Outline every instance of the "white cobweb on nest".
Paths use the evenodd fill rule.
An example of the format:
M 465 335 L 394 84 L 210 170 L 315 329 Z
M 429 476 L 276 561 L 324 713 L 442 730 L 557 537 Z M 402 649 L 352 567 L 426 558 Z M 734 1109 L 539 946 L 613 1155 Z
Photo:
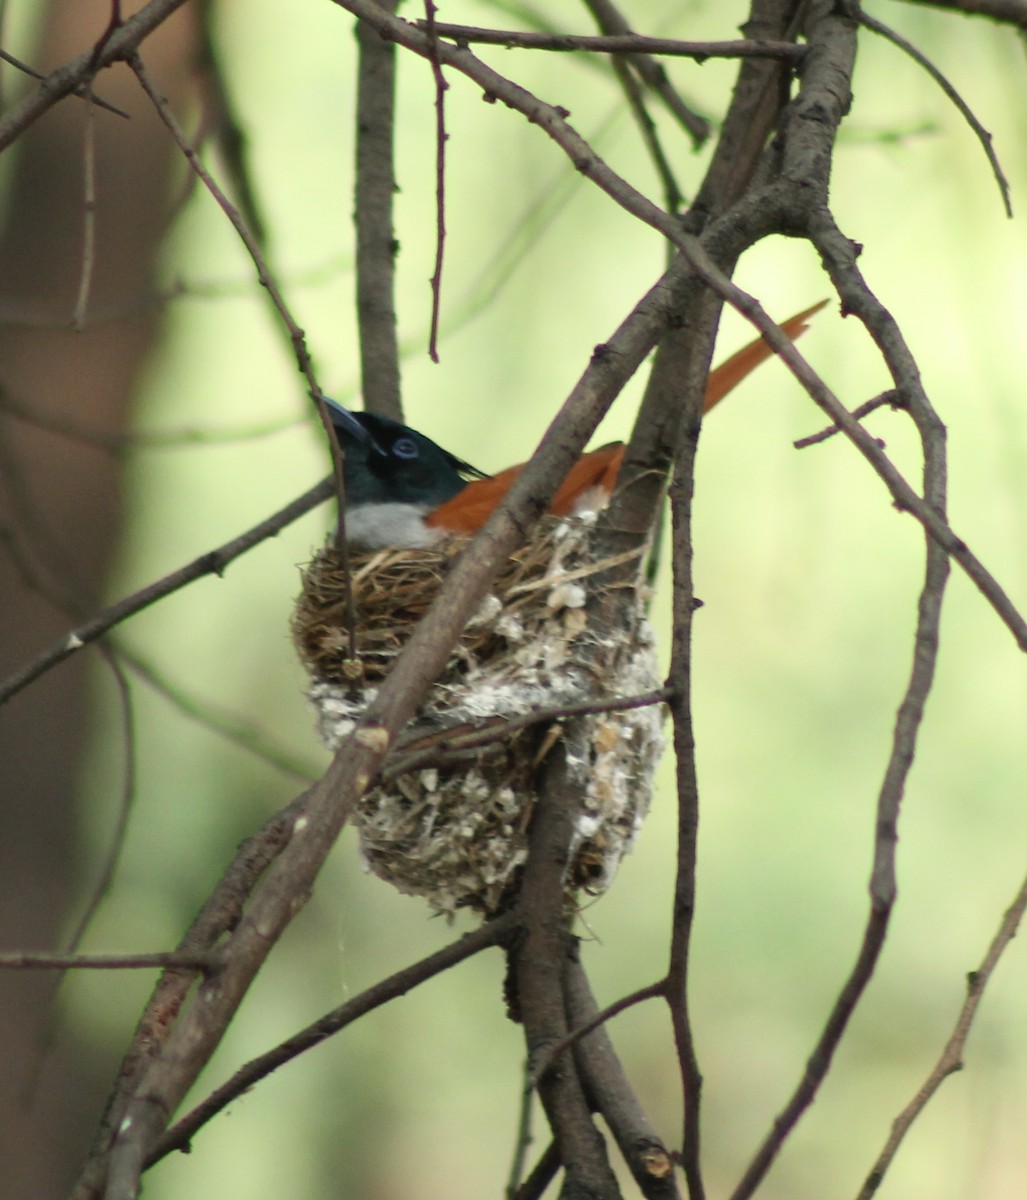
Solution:
M 592 630 L 586 605 L 589 578 L 613 564 L 595 562 L 590 555 L 591 522 L 568 519 L 547 522 L 543 534 L 512 559 L 471 621 L 446 668 L 404 735 L 405 754 L 425 738 L 439 752 L 401 775 L 391 773 L 361 799 L 354 817 L 366 867 L 404 892 L 423 896 L 434 910 L 448 914 L 466 906 L 494 913 L 511 893 L 527 852 L 527 831 L 537 799 L 537 781 L 542 762 L 560 736 L 560 723 L 552 719 L 525 725 L 522 719 L 542 710 L 635 697 L 660 687 L 657 663 L 641 587 L 635 587 L 626 618 L 614 629 Z M 304 589 L 293 620 L 294 635 L 312 679 L 308 693 L 324 743 L 334 751 L 354 729 L 410 631 L 431 602 L 460 545 L 440 549 L 383 551 L 350 557 L 358 657 L 366 668 L 355 680 L 342 613 L 340 564 L 334 550 L 322 551 L 304 573 Z M 606 710 L 581 717 L 583 734 L 565 749 L 565 776 L 579 799 L 567 860 L 566 892 L 602 893 L 609 886 L 648 809 L 655 767 L 663 746 L 661 705 Z M 453 753 L 445 738 L 485 724 L 494 727 L 498 738 L 469 752 Z

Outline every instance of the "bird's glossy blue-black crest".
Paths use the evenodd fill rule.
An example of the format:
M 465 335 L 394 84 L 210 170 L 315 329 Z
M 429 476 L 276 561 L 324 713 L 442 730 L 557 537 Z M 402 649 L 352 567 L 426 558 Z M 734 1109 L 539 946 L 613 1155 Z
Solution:
M 347 510 L 362 506 L 394 503 L 415 505 L 427 512 L 453 497 L 466 486 L 467 476 L 484 477 L 483 473 L 448 452 L 424 435 L 401 423 L 380 415 L 349 410 L 325 397 L 326 407 L 345 456 L 344 468 Z

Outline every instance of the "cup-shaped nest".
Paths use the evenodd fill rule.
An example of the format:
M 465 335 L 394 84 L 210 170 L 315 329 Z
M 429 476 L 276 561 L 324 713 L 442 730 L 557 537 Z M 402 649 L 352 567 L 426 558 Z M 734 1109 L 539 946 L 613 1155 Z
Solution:
M 587 601 L 591 579 L 615 564 L 590 556 L 590 521 L 547 519 L 538 526 L 531 541 L 511 558 L 462 635 L 443 672 L 387 762 L 375 787 L 362 798 L 354 817 L 367 867 L 404 892 L 424 896 L 435 910 L 447 913 L 465 905 L 486 914 L 497 911 L 514 889 L 527 852 L 527 832 L 545 759 L 561 736 L 563 717 L 532 720 L 533 714 L 580 704 L 628 699 L 659 687 L 651 633 L 643 614 L 644 598 L 638 585 L 617 628 L 592 628 Z M 292 624 L 294 640 L 311 678 L 309 693 L 324 743 L 334 751 L 353 729 L 467 542 L 454 538 L 431 549 L 391 549 L 349 553 L 355 658 L 352 654 L 344 571 L 338 551 L 326 547 L 305 570 Z M 662 707 L 653 705 L 604 711 L 574 718 L 586 723 L 565 768 L 580 799 L 572 846 L 568 846 L 566 894 L 604 892 L 632 842 L 649 805 L 654 767 L 662 747 Z

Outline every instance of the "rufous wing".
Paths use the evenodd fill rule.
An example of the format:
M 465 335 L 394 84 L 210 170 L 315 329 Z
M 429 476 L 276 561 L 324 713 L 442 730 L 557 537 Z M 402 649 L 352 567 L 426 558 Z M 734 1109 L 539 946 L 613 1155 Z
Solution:
M 585 454 L 574 464 L 555 495 L 549 511 L 555 516 L 567 516 L 580 511 L 584 507 L 602 507 L 602 503 L 587 504 L 591 492 L 611 494 L 624 454 L 624 444 L 619 442 L 606 445 Z M 458 494 L 431 512 L 424 520 L 428 526 L 469 534 L 480 528 L 498 505 L 525 465 L 519 464 L 486 479 L 472 481 Z
M 503 498 L 523 468 L 523 463 L 508 468 L 491 477 L 471 481 L 461 491 L 428 514 L 424 519 L 427 526 L 459 533 L 472 533 L 480 529 Z

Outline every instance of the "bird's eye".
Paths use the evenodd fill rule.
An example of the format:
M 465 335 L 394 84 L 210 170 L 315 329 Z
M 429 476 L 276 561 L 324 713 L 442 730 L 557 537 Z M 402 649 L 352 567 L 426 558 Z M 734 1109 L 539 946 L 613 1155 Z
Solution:
M 396 457 L 406 460 L 411 460 L 417 458 L 419 454 L 419 449 L 416 443 L 412 438 L 403 436 L 399 438 L 393 443 L 392 450 Z

